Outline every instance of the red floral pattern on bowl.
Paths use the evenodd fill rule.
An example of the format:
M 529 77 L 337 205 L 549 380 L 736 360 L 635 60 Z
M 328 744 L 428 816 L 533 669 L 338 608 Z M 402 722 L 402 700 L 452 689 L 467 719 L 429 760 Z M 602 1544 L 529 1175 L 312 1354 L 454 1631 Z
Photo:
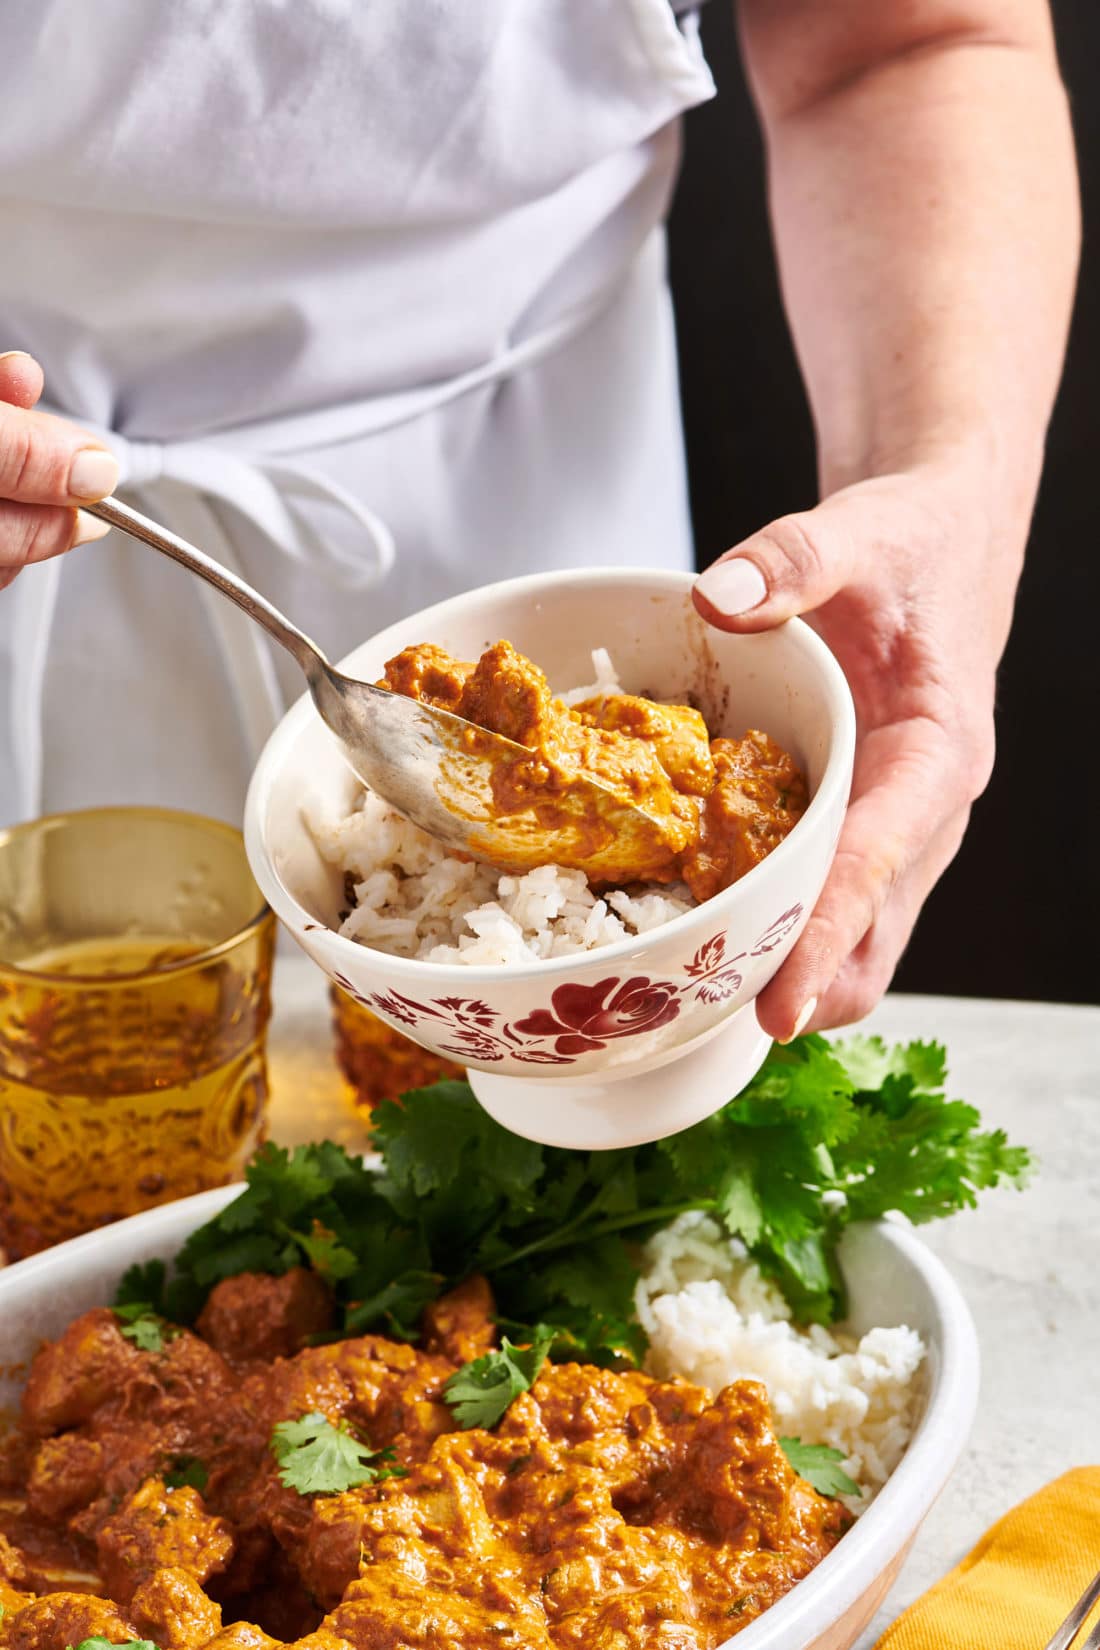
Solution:
M 749 949 L 729 956 L 725 931 L 710 936 L 683 966 L 683 983 L 641 975 L 609 976 L 590 984 L 567 982 L 552 990 L 549 1007 L 539 1007 L 510 1021 L 481 999 L 449 996 L 420 1001 L 395 990 L 362 994 L 343 974 L 333 975 L 338 984 L 379 1016 L 459 1059 L 494 1063 L 511 1058 L 525 1064 L 569 1065 L 579 1058 L 605 1049 L 610 1041 L 658 1031 L 678 1019 L 684 1006 L 693 1001 L 706 1006 L 726 1004 L 740 992 L 746 975 L 737 965 L 771 952 L 788 940 L 800 922 L 804 907 L 798 903 L 780 914 Z

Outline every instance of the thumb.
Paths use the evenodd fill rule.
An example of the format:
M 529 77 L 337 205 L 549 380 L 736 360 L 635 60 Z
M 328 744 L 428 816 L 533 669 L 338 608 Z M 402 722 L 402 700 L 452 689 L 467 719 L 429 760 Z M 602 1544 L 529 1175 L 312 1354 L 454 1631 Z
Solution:
M 15 350 L 0 353 L 0 401 L 25 409 L 30 409 L 36 404 L 42 392 L 44 382 L 42 369 L 34 358 L 22 351 Z
M 770 628 L 791 617 L 819 607 L 849 582 L 854 570 L 855 555 L 852 516 L 841 500 L 833 499 L 812 510 L 784 516 L 737 545 L 704 571 L 694 586 L 693 597 L 701 616 L 719 629 L 750 633 Z

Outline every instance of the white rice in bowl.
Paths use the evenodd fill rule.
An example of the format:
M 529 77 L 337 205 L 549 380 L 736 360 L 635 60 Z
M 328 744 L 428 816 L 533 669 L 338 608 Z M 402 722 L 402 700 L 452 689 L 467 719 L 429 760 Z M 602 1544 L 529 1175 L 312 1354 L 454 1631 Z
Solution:
M 406 820 L 365 788 L 353 812 L 344 818 L 325 817 L 312 805 L 305 806 L 306 822 L 324 858 L 350 880 L 355 903 L 338 928 L 342 935 L 389 954 L 447 964 L 506 965 L 583 952 L 649 931 L 694 907 L 687 889 L 663 886 L 632 894 L 622 890 L 593 894 L 582 871 L 547 864 L 521 876 L 506 875 L 449 853 L 435 839 Z
M 517 877 L 459 858 L 364 787 L 352 811 L 344 817 L 324 814 L 314 802 L 305 804 L 305 820 L 324 858 L 350 880 L 355 904 L 339 927 L 340 934 L 388 954 L 446 964 L 489 965 L 517 964 L 583 952 L 648 932 L 694 907 L 695 901 L 683 885 L 655 885 L 630 894 L 622 889 L 595 894 L 582 871 L 549 864 Z M 566 704 L 621 690 L 609 655 L 602 649 L 593 653 L 594 682 L 561 695 Z
M 766 1386 L 778 1434 L 840 1450 L 845 1470 L 864 1494 L 841 1498 L 854 1514 L 862 1513 L 900 1461 L 912 1433 L 920 1389 L 917 1377 L 926 1351 L 920 1335 L 906 1326 L 873 1328 L 860 1338 L 818 1326 L 795 1328 L 783 1296 L 748 1257 L 741 1243 L 724 1236 L 715 1222 L 701 1213 L 686 1214 L 653 1238 L 644 1251 L 644 1270 L 635 1292 L 636 1313 L 650 1340 L 646 1370 L 662 1378 L 679 1375 L 714 1393 L 734 1380 L 753 1379 Z

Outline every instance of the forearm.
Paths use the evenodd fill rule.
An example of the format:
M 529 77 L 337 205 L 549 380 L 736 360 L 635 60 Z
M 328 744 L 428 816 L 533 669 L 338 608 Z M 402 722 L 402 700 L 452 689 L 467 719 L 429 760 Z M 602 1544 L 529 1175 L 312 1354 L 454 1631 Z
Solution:
M 833 0 L 811 20 L 796 0 L 746 0 L 742 13 L 746 53 L 767 137 L 773 219 L 786 304 L 812 405 L 817 430 L 822 491 L 933 459 L 952 447 L 969 453 L 978 483 L 1000 493 L 1006 521 L 1028 515 L 1037 483 L 1044 435 L 1059 375 L 1076 268 L 1078 221 L 1075 169 L 1066 103 L 1044 22 L 1004 41 L 945 31 L 926 40 L 874 42 L 868 59 L 838 66 L 833 84 L 777 71 L 784 54 L 783 29 L 820 28 L 823 12 L 860 14 L 858 0 Z

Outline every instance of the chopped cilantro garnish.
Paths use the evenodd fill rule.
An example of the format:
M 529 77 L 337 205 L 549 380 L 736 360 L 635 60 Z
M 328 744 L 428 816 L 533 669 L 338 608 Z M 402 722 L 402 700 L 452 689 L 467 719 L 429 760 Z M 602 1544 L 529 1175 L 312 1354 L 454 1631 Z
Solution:
M 860 1495 L 859 1486 L 844 1472 L 840 1464 L 845 1458 L 840 1450 L 823 1445 L 805 1445 L 798 1437 L 780 1437 L 779 1444 L 794 1471 L 811 1484 L 822 1496 Z
M 556 1332 L 539 1324 L 534 1330 L 530 1347 L 518 1348 L 506 1336 L 502 1337 L 500 1349 L 486 1354 L 467 1364 L 448 1380 L 443 1389 L 445 1400 L 453 1410 L 460 1426 L 465 1429 L 476 1427 L 491 1428 L 501 1419 L 515 1397 L 532 1386 L 544 1363 Z
M 146 1301 L 131 1301 L 114 1307 L 115 1316 L 119 1319 L 122 1325 L 120 1333 L 135 1344 L 142 1351 L 161 1352 L 167 1342 L 180 1332 L 170 1324 Z
M 201 1493 L 206 1489 L 209 1477 L 208 1471 L 204 1463 L 198 1457 L 182 1455 L 174 1458 L 168 1471 L 163 1474 L 163 1481 L 167 1489 L 176 1489 L 184 1487 L 192 1487 Z
M 320 1413 L 312 1412 L 297 1419 L 276 1424 L 269 1445 L 280 1466 L 279 1476 L 282 1483 L 302 1495 L 339 1493 L 351 1488 L 388 1478 L 405 1476 L 405 1469 L 395 1465 L 392 1448 L 374 1452 L 342 1425 L 333 1425 Z
M 116 1643 L 103 1636 L 95 1636 L 84 1639 L 76 1646 L 74 1650 L 158 1650 L 157 1646 L 152 1641 L 141 1639 L 122 1641 Z M 67 1646 L 67 1650 L 73 1650 L 73 1646 Z

